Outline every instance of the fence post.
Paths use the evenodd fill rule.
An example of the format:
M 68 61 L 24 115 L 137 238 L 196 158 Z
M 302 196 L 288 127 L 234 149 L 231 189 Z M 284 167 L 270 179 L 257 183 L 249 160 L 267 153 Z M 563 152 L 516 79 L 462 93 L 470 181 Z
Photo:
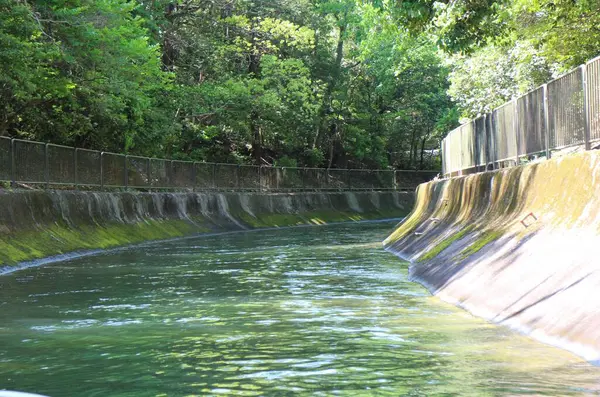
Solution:
M 483 172 L 487 171 L 487 164 L 489 156 L 488 146 L 487 144 L 488 140 L 487 121 L 487 114 L 482 115 L 482 132 L 481 136 L 482 142 L 480 142 L 480 146 L 483 150 L 480 156 L 480 166 L 479 172 Z
M 393 173 L 392 190 L 398 190 L 397 187 L 397 170 L 395 169 L 394 168 Z
M 195 192 L 196 190 L 197 173 L 196 166 L 197 162 L 193 161 L 195 162 L 192 162 L 192 183 L 191 188 L 192 186 L 192 191 Z
M 463 165 L 464 167 L 463 160 L 463 149 L 464 151 L 463 144 L 463 128 L 462 125 L 458 131 L 457 129 L 459 140 L 459 150 L 460 148 L 459 159 L 458 176 L 462 176 L 463 174 Z
M 546 155 L 546 159 L 550 159 L 551 157 L 550 142 L 549 137 L 550 139 L 550 134 L 549 101 L 548 88 L 547 84 L 543 84 L 543 102 L 544 124 L 545 145 Z
M 452 148 L 451 150 L 452 143 L 452 139 L 449 139 L 449 136 L 444 139 L 447 141 L 445 145 L 445 149 L 442 149 L 445 154 L 445 172 L 444 177 L 450 177 L 453 168 L 452 166 L 453 162 L 452 157 Z
M 519 132 L 519 127 L 520 129 L 519 123 L 518 100 L 516 97 L 514 100 L 513 98 L 513 116 L 514 118 L 513 123 L 513 127 L 515 138 L 515 148 L 516 152 L 515 159 L 515 166 L 518 166 L 520 157 L 519 154 L 520 150 L 519 137 L 520 137 Z
M 444 144 L 445 138 L 441 140 L 440 145 L 440 154 L 442 169 L 442 176 L 444 176 L 446 172 L 445 159 L 444 161 L 445 151 L 445 142 Z
M 129 181 L 128 174 L 128 155 L 125 155 L 124 158 L 124 186 L 127 191 Z
M 10 149 L 11 155 L 11 185 L 12 187 L 16 187 L 16 171 L 15 140 L 11 138 L 11 151 Z
M 353 190 L 351 189 L 350 178 L 350 172 L 352 171 L 347 169 L 341 172 L 345 172 L 345 177 L 346 175 L 345 182 L 345 188 L 348 190 Z
M 174 166 L 174 162 L 175 161 L 172 160 L 168 161 L 169 167 L 169 174 L 168 178 L 169 180 L 168 182 L 169 188 L 175 188 L 176 186 L 175 187 Z
M 213 189 L 216 190 L 217 190 L 216 172 L 216 164 L 213 164 L 212 167 L 212 181 Z
M 585 64 L 580 66 L 582 75 L 583 101 L 583 111 L 582 113 L 584 121 L 584 132 L 585 150 L 591 150 L 590 135 L 590 121 L 589 102 L 587 86 L 587 65 Z
M 104 157 L 105 153 L 103 152 L 101 152 L 100 159 L 100 187 L 102 191 L 104 188 Z
M 74 148 L 74 185 L 75 189 L 78 189 L 78 153 L 79 149 L 78 148 Z
M 44 172 L 45 178 L 45 188 L 48 189 L 49 187 L 49 152 L 48 147 L 49 149 L 49 144 L 45 144 L 44 149 L 45 147 L 45 174 Z
M 370 174 L 371 186 L 371 190 L 374 191 L 380 188 L 381 184 L 380 185 L 381 181 L 380 177 L 381 171 L 377 170 L 372 170 L 368 172 Z M 371 175 L 374 173 L 376 175 Z
M 302 189 L 303 191 L 307 190 L 306 185 L 306 168 L 302 168 L 300 169 L 301 175 Z
M 242 190 L 240 184 L 240 170 L 241 168 L 239 164 L 236 167 L 235 171 L 236 173 L 236 188 L 239 192 L 240 191 Z

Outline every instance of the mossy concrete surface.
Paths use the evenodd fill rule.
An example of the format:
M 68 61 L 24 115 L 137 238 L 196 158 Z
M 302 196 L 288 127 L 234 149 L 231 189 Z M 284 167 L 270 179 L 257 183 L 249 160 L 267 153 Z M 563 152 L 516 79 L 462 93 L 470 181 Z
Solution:
M 544 342 L 568 349 L 592 361 L 600 361 L 600 299 L 597 292 L 600 288 L 600 257 L 597 252 L 600 235 L 600 152 L 591 151 L 533 164 L 502 170 L 431 182 L 418 187 L 415 207 L 411 213 L 384 242 L 387 249 L 412 262 L 411 277 L 427 286 L 433 293 L 482 317 L 511 326 Z
M 152 240 L 160 240 L 218 231 L 313 224 L 318 225 L 332 222 L 392 218 L 404 216 L 414 203 L 414 194 L 397 192 L 315 193 L 278 194 L 254 193 L 152 193 L 131 192 L 109 193 L 66 191 L 14 191 L 0 190 L 0 271 L 7 270 L 21 262 L 77 251 L 112 248 Z

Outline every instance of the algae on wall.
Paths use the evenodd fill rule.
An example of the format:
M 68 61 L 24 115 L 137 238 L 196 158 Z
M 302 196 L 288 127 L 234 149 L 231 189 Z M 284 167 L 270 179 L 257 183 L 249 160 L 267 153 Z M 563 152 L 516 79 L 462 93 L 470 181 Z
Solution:
M 244 228 L 278 227 L 300 225 L 318 225 L 333 222 L 402 217 L 413 202 L 412 195 L 398 192 L 267 194 L 229 193 L 109 193 L 62 191 L 17 191 L 13 192 L 0 192 L 0 266 L 8 266 L 16 263 L 79 250 L 105 249 L 152 240 L 168 239 L 215 231 L 234 230 Z M 351 210 L 358 205 L 361 212 Z
M 516 328 L 546 343 L 558 345 L 590 360 L 600 360 L 600 316 L 597 299 L 581 299 L 595 296 L 600 283 L 600 263 L 595 256 L 600 226 L 600 186 L 597 182 L 600 169 L 600 151 L 588 151 L 534 164 L 432 182 L 420 186 L 415 209 L 408 219 L 386 239 L 386 248 L 402 257 L 414 261 L 409 271 L 413 280 L 421 282 L 442 299 L 461 306 L 475 314 Z M 436 224 L 424 233 L 413 233 L 426 221 L 437 218 Z M 443 211 L 445 201 L 449 208 Z
M 474 227 L 470 226 L 462 229 L 452 234 L 441 241 L 437 243 L 433 246 L 423 255 L 418 258 L 418 262 L 423 262 L 432 259 L 436 257 L 449 247 L 453 243 L 461 239 L 471 231 Z
M 94 226 L 86 225 L 71 227 L 63 223 L 59 223 L 39 229 L 0 235 L 0 266 L 12 264 L 80 250 L 105 249 L 152 240 L 169 239 L 208 231 L 208 228 L 202 228 L 183 220 L 146 220 L 148 221 L 130 224 L 122 223 L 115 223 Z

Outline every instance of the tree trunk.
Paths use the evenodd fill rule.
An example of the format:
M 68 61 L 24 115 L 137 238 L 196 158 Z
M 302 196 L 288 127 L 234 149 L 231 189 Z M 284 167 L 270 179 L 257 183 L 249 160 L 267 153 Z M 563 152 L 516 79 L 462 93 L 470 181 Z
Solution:
M 252 146 L 254 159 L 259 166 L 262 162 L 262 133 L 260 125 L 260 115 L 256 110 L 252 110 L 250 117 L 250 128 L 253 139 Z M 260 72 L 260 53 L 257 47 L 255 26 L 256 20 L 252 17 L 251 28 L 251 35 L 250 40 L 251 44 L 248 69 L 249 74 L 254 78 L 259 78 Z
M 262 131 L 260 126 L 260 122 L 258 112 L 252 110 L 250 117 L 250 127 L 252 134 L 253 139 L 252 144 L 252 153 L 254 158 L 257 165 L 262 165 Z
M 424 158 L 425 144 L 428 137 L 428 136 L 423 137 L 423 138 L 421 142 L 420 161 L 419 169 L 421 170 L 425 167 L 423 167 Z
M 163 69 L 168 71 L 172 71 L 177 57 L 177 52 L 174 46 L 174 34 L 172 30 L 173 22 L 173 14 L 176 9 L 176 5 L 173 3 L 169 3 L 165 8 L 165 20 L 168 22 L 164 28 L 164 33 L 162 43 L 162 51 L 161 58 Z
M 413 130 L 412 132 L 410 145 L 409 158 L 408 166 L 409 170 L 413 166 L 414 162 L 413 162 L 416 158 L 416 140 L 417 142 L 416 136 L 416 132 Z
M 257 47 L 257 43 L 256 42 L 257 38 L 256 31 L 256 22 L 255 18 L 252 18 L 251 23 L 251 35 L 250 40 L 251 48 L 250 46 L 249 65 L 249 72 L 253 77 L 258 78 L 260 69 L 260 53 Z
M 336 123 L 332 123 L 330 137 L 331 137 L 330 141 L 329 156 L 328 168 L 331 168 L 333 164 L 334 152 L 335 141 L 337 137 L 337 125 Z
M 344 40 L 345 40 L 344 35 L 348 24 L 344 24 L 339 27 L 339 35 L 336 50 L 336 56 L 335 67 L 332 78 L 328 83 L 319 115 L 319 119 L 317 123 L 321 125 L 325 123 L 325 118 L 331 106 L 332 96 L 341 74 L 341 66 L 343 58 Z M 314 141 L 315 145 L 319 141 L 321 132 L 325 129 L 317 127 Z M 333 141 L 333 136 L 331 136 L 331 137 Z M 329 129 L 331 130 L 331 125 Z

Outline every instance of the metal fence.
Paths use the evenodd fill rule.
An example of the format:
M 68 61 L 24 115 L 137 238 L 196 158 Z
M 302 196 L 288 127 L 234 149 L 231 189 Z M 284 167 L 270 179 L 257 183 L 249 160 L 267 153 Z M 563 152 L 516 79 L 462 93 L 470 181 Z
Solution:
M 570 72 L 509 102 L 494 110 L 451 131 L 442 142 L 442 164 L 444 177 L 448 177 L 517 165 L 538 158 L 549 158 L 557 153 L 569 148 L 579 147 L 589 150 L 594 147 L 594 143 L 600 142 L 600 56 Z
M 23 140 L 0 137 L 0 180 L 15 185 L 33 185 L 47 187 L 110 189 L 120 188 L 148 190 L 241 191 L 335 191 L 366 190 L 413 190 L 421 183 L 429 181 L 437 175 L 437 171 L 367 170 L 276 167 L 180 161 L 125 155 Z

